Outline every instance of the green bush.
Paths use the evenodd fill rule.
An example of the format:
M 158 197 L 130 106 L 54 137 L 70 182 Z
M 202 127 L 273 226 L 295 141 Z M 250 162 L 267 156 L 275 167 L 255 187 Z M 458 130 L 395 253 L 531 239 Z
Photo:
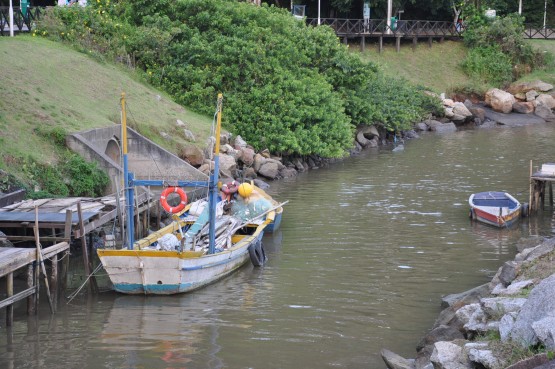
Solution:
M 543 68 L 549 62 L 549 58 L 544 54 L 532 48 L 524 39 L 524 18 L 517 14 L 510 14 L 506 16 L 499 16 L 492 19 L 485 17 L 483 8 L 477 8 L 470 6 L 465 9 L 467 28 L 464 34 L 464 42 L 471 50 L 463 64 L 465 69 L 471 76 L 475 76 L 487 82 L 501 87 L 519 77 L 522 70 L 531 70 Z
M 435 108 L 428 98 L 404 82 L 389 81 L 371 64 L 364 64 L 341 44 L 332 29 L 326 26 L 310 27 L 292 17 L 288 11 L 264 4 L 260 7 L 231 0 L 123 1 L 97 0 L 84 9 L 58 9 L 49 13 L 49 20 L 41 23 L 39 32 L 74 44 L 82 50 L 93 51 L 113 59 L 131 61 L 150 83 L 168 92 L 176 101 L 204 114 L 213 114 L 216 94 L 221 91 L 224 95 L 224 124 L 234 133 L 242 136 L 257 149 L 267 148 L 276 153 L 340 157 L 353 145 L 353 127 L 360 124 L 374 124 L 392 129 L 407 127 Z M 389 100 L 388 105 L 378 99 L 385 95 Z
M 476 79 L 485 83 L 497 86 L 503 86 L 511 82 L 513 78 L 512 64 L 510 58 L 500 50 L 498 46 L 490 46 L 488 47 L 479 47 L 470 49 L 465 59 L 462 63 L 462 67 L 468 75 Z

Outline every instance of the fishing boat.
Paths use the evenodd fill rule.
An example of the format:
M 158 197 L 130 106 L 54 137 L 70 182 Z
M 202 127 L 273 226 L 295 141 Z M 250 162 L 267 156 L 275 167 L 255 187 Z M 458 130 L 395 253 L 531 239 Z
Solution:
M 505 192 L 490 191 L 472 194 L 469 198 L 470 212 L 470 218 L 474 220 L 500 228 L 509 227 L 520 219 L 522 208 L 521 204 L 516 198 Z
M 216 141 L 213 154 L 214 167 L 208 182 L 178 181 L 170 186 L 159 180 L 136 180 L 128 170 L 127 157 L 125 115 L 125 95 L 122 93 L 122 131 L 124 178 L 126 178 L 126 204 L 134 204 L 134 186 L 160 186 L 165 187 L 160 196 L 161 204 L 172 216 L 171 224 L 138 241 L 134 241 L 134 206 L 127 206 L 127 247 L 122 249 L 98 249 L 97 254 L 116 291 L 127 294 L 142 294 L 167 295 L 187 292 L 198 289 L 227 276 L 242 266 L 250 259 L 254 266 L 262 266 L 267 260 L 262 244 L 262 237 L 266 228 L 271 224 L 274 229 L 278 226 L 276 214 L 281 218 L 283 204 L 279 204 L 263 191 L 250 183 L 231 183 L 218 186 L 220 132 L 223 95 L 218 95 L 216 114 L 217 120 L 215 132 Z M 188 204 L 185 188 L 208 188 L 208 196 Z M 171 205 L 170 196 L 178 196 L 180 201 Z

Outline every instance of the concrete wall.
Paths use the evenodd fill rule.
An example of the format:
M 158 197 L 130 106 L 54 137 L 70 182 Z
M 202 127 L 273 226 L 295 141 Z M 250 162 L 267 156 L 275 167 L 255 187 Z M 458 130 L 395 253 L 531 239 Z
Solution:
M 129 171 L 134 173 L 135 179 L 167 180 L 169 185 L 178 180 L 207 181 L 207 176 L 189 164 L 138 133 L 130 128 L 127 128 L 128 156 Z M 109 176 L 111 180 L 110 193 L 116 193 L 116 183 L 122 184 L 123 166 L 119 152 L 121 145 L 121 125 L 115 125 L 109 127 L 90 130 L 73 134 L 66 137 L 66 144 L 70 149 L 84 157 L 88 161 L 96 161 L 99 165 Z

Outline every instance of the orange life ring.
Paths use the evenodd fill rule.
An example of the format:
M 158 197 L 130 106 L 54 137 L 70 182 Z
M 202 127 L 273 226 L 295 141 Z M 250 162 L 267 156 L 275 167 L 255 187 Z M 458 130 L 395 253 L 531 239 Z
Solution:
M 160 198 L 160 202 L 163 208 L 168 212 L 173 214 L 179 212 L 184 209 L 187 203 L 187 196 L 185 192 L 182 188 L 178 187 L 168 187 L 162 191 Z M 168 195 L 172 193 L 177 193 L 180 198 L 180 203 L 177 207 L 172 207 L 168 204 L 167 199 Z
M 230 195 L 236 193 L 238 190 L 239 185 L 235 180 L 223 185 L 222 184 L 221 191 L 227 195 Z

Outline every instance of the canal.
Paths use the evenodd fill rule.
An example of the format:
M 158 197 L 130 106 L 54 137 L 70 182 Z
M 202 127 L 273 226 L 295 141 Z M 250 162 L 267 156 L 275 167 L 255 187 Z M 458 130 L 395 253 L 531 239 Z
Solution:
M 467 201 L 470 193 L 491 190 L 506 190 L 522 202 L 528 202 L 529 164 L 531 159 L 537 165 L 555 160 L 552 147 L 555 137 L 555 127 L 548 124 L 515 128 L 475 129 L 442 136 L 430 134 L 406 143 L 404 150 L 395 152 L 388 148 L 364 152 L 359 156 L 285 180 L 274 182 L 269 192 L 280 201 L 288 200 L 281 229 L 264 237 L 264 244 L 270 259 L 264 268 L 254 268 L 249 264 L 231 276 L 211 286 L 187 295 L 164 297 L 125 296 L 108 291 L 92 297 L 80 296 L 69 303 L 61 300 L 59 313 L 51 317 L 47 303 L 42 303 L 39 318 L 27 318 L 22 307 L 12 329 L 0 327 L 0 368 L 386 368 L 378 352 L 384 347 L 406 357 L 415 357 L 415 346 L 432 325 L 440 311 L 441 296 L 464 291 L 489 281 L 503 262 L 515 257 L 517 240 L 532 235 L 552 236 L 554 228 L 551 209 L 523 221 L 507 231 L 469 222 Z

